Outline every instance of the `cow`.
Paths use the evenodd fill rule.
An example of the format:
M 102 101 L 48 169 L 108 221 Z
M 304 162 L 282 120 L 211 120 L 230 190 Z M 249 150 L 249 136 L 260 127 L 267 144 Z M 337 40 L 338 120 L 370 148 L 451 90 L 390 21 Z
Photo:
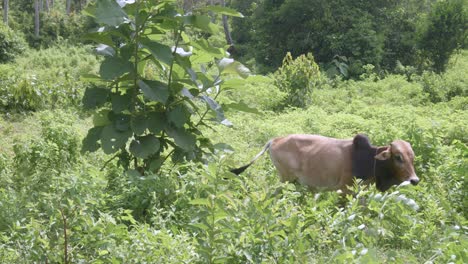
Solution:
M 419 181 L 414 169 L 414 153 L 410 144 L 403 140 L 395 140 L 390 145 L 380 147 L 372 146 L 368 137 L 362 134 L 358 134 L 352 139 L 339 139 L 315 135 L 294 134 L 270 140 L 258 154 L 246 165 L 236 169 L 232 169 L 231 172 L 238 175 L 244 171 L 268 150 L 272 161 L 279 173 L 280 181 L 297 182 L 307 186 L 312 190 L 341 190 L 344 194 L 349 193 L 348 187 L 353 184 L 354 178 L 360 179 L 367 184 L 375 183 L 378 190 L 383 192 L 387 190 L 393 185 L 398 185 L 407 180 L 413 185 L 417 185 Z

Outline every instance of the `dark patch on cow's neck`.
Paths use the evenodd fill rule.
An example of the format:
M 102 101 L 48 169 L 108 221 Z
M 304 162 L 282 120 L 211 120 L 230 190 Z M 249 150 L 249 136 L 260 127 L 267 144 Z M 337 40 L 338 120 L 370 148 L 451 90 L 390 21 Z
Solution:
M 353 141 L 352 160 L 352 172 L 355 177 L 364 180 L 371 179 L 374 175 L 374 164 L 375 156 L 377 148 L 371 146 L 370 142 L 367 136 L 359 134 L 354 137 Z
M 379 160 L 374 157 L 379 153 L 386 150 L 388 147 L 376 147 L 371 145 L 367 136 L 358 134 L 353 140 L 352 165 L 352 172 L 355 177 L 364 180 L 375 178 L 374 180 L 379 191 L 386 191 L 393 185 L 399 184 L 399 181 L 395 178 L 391 159 L 385 160 Z

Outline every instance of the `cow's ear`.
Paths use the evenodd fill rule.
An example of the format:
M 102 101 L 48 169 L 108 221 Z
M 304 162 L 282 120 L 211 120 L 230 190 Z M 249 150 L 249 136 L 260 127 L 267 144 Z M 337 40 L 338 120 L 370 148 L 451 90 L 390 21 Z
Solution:
M 387 149 L 379 153 L 375 156 L 375 159 L 382 160 L 387 160 L 391 158 L 391 155 L 390 148 L 387 148 Z

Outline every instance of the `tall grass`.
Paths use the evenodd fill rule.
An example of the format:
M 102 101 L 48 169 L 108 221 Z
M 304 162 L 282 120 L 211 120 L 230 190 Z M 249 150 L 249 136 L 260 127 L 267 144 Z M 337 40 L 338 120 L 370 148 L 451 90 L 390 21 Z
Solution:
M 467 209 L 468 123 L 467 97 L 462 91 L 451 97 L 448 91 L 464 88 L 467 55 L 459 55 L 446 74 L 415 77 L 391 75 L 381 79 L 372 77 L 358 81 L 337 81 L 333 86 L 325 82 L 311 93 L 311 104 L 307 109 L 277 108 L 285 95 L 268 83 L 231 90 L 219 100 L 228 104 L 231 96 L 244 96 L 246 103 L 259 109 L 260 114 L 225 113 L 235 126 L 229 128 L 220 126 L 203 132 L 205 136 L 232 146 L 235 152 L 219 152 L 205 164 L 183 164 L 167 166 L 159 174 L 142 176 L 136 171 L 122 172 L 113 161 L 101 170 L 108 157 L 102 153 L 80 154 L 79 149 L 84 133 L 90 125 L 90 120 L 81 118 L 74 108 L 41 110 L 13 123 L 4 115 L 0 121 L 0 141 L 4 145 L 0 150 L 0 258 L 5 263 L 63 262 L 66 248 L 67 258 L 74 263 L 334 263 L 467 263 L 468 233 Z M 381 194 L 373 187 L 353 186 L 355 196 L 347 196 L 344 203 L 336 192 L 311 193 L 300 185 L 280 182 L 267 154 L 238 178 L 227 172 L 229 167 L 240 165 L 251 159 L 270 138 L 292 133 L 309 133 L 349 139 L 357 133 L 367 133 L 374 145 L 385 145 L 397 138 L 410 141 L 416 154 L 415 167 L 421 181 L 418 186 L 396 186 Z M 76 76 L 71 67 L 86 69 L 93 64 L 93 58 L 64 63 L 71 76 Z M 429 93 L 424 78 L 436 78 L 445 85 L 436 84 Z M 25 60 L 22 67 L 29 70 Z

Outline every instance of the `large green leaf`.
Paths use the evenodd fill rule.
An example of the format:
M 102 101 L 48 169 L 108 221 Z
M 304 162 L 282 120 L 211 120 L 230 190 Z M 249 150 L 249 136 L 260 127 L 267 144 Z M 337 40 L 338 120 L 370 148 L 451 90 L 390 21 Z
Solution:
M 117 93 L 119 94 L 113 93 L 111 94 L 112 110 L 112 111 L 116 113 L 119 113 L 123 111 L 128 110 L 132 102 L 131 100 L 131 96 L 129 93 L 123 94 Z
M 211 11 L 220 14 L 230 16 L 239 17 L 243 18 L 244 16 L 239 12 L 235 10 L 230 8 L 224 7 L 217 5 L 209 5 L 205 7 L 204 6 L 203 10 Z
M 85 10 L 85 13 L 94 17 L 97 23 L 104 24 L 115 27 L 119 26 L 121 24 L 127 20 L 127 15 L 123 9 L 119 5 L 115 0 L 98 0 L 95 5 L 92 5 Z
M 159 42 L 148 39 L 142 39 L 141 42 L 142 46 L 148 49 L 155 58 L 160 61 L 168 65 L 171 65 L 173 60 L 173 56 L 171 48 L 169 46 L 159 43 Z
M 113 57 L 106 57 L 104 61 L 102 63 L 100 69 L 100 74 L 103 79 L 108 80 L 113 80 L 123 75 L 132 71 L 133 69 L 133 64 L 129 61 L 121 59 L 123 58 Z
M 159 140 L 155 137 L 151 135 L 146 135 L 148 136 L 139 137 L 133 140 L 130 145 L 130 152 L 136 157 L 144 159 L 155 153 L 159 150 L 160 146 L 160 144 Z
M 249 69 L 239 62 L 234 60 L 235 59 L 228 58 L 224 58 L 219 61 L 218 66 L 221 72 L 224 73 L 231 73 L 236 74 L 243 78 L 247 78 L 251 73 Z
M 169 126 L 165 128 L 166 133 L 172 138 L 174 139 L 175 144 L 184 150 L 187 151 L 193 150 L 196 146 L 196 136 L 182 128 L 178 128 L 170 126 Z
M 184 105 L 181 104 L 170 110 L 167 114 L 168 120 L 177 127 L 180 128 L 184 126 L 184 124 L 188 122 L 190 115 L 190 114 Z
M 111 46 L 104 44 L 99 44 L 95 49 L 96 53 L 100 55 L 107 56 L 111 56 L 111 57 L 115 55 L 115 51 Z
M 165 104 L 169 96 L 169 90 L 166 84 L 162 82 L 158 81 L 143 80 L 139 80 L 138 85 L 146 98 L 153 101 L 157 101 Z
M 163 130 L 166 126 L 166 119 L 164 113 L 158 112 L 152 112 L 148 114 L 148 121 L 147 125 L 150 132 L 156 134 L 157 134 Z
M 193 41 L 190 43 L 197 49 L 197 53 L 201 53 L 199 52 L 201 51 L 210 55 L 218 58 L 225 55 L 223 54 L 225 54 L 222 49 L 218 48 L 216 48 L 209 43 L 208 40 L 204 39 L 201 39 Z
M 117 151 L 121 148 L 125 146 L 130 136 L 132 135 L 131 130 L 129 130 L 121 132 L 116 130 L 113 124 L 104 127 L 101 133 L 101 142 L 104 153 L 109 154 L 115 153 Z
M 227 126 L 231 126 L 232 124 L 230 121 L 225 118 L 224 112 L 222 108 L 215 100 L 208 96 L 204 95 L 199 97 L 206 102 L 210 109 L 215 113 L 216 117 L 216 121 L 217 121 Z
M 88 132 L 87 136 L 83 139 L 82 144 L 82 153 L 88 152 L 93 152 L 100 148 L 100 144 L 97 142 L 100 140 L 100 136 L 102 132 L 103 128 L 104 127 L 92 127 Z
M 112 35 L 108 32 L 104 31 L 103 32 L 99 31 L 100 32 L 91 32 L 83 35 L 83 40 L 88 40 L 93 41 L 97 43 L 104 44 L 109 46 L 113 46 L 115 44 L 112 39 Z
M 107 97 L 109 92 L 109 90 L 105 88 L 95 87 L 91 87 L 93 88 L 87 88 L 85 91 L 83 98 L 83 105 L 85 109 L 90 109 L 95 108 L 101 106 L 107 101 Z
M 137 135 L 142 135 L 148 127 L 147 118 L 145 115 L 136 115 L 131 118 L 131 128 L 133 132 Z
M 199 15 L 187 15 L 189 16 L 184 16 L 183 19 L 184 24 L 193 26 L 209 33 L 217 33 L 219 30 L 217 26 L 215 24 L 211 23 L 211 18 L 207 16 Z
M 240 102 L 232 103 L 224 105 L 225 108 L 228 109 L 233 109 L 239 111 L 250 113 L 258 114 L 262 114 L 258 111 L 258 109 L 248 106 L 245 102 L 241 100 Z

